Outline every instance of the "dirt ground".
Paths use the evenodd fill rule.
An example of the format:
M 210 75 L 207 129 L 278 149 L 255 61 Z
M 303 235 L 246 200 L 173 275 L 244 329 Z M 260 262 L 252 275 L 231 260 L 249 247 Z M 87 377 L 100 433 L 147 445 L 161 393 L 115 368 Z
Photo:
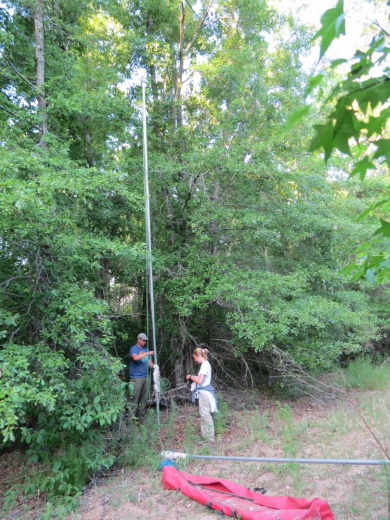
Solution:
M 161 433 L 163 449 L 194 454 L 249 457 L 292 457 L 320 459 L 384 460 L 383 448 L 390 453 L 390 388 L 384 391 L 354 393 L 353 401 L 333 398 L 320 401 L 307 398 L 292 402 L 278 402 L 260 395 L 252 396 L 248 405 L 248 395 L 235 393 L 235 403 L 230 403 L 227 425 L 212 447 L 199 444 L 199 419 L 196 407 L 185 405 L 177 408 L 173 426 L 166 428 L 170 411 L 161 411 Z M 293 464 L 230 461 L 226 460 L 186 460 L 178 464 L 178 468 L 190 474 L 224 478 L 251 489 L 265 487 L 267 496 L 285 495 L 310 499 L 317 497 L 328 502 L 337 520 L 389 520 L 390 466 Z M 66 517 L 66 520 L 183 520 L 214 520 L 219 515 L 175 491 L 164 491 L 161 484 L 162 473 L 157 459 L 154 467 L 138 469 L 117 469 L 88 486 L 81 498 L 78 509 Z M 23 520 L 48 517 L 42 515 L 42 500 L 19 505 L 4 516 L 4 520 Z M 7 457 L 3 456 L 1 460 L 2 472 L 7 470 Z M 189 446 L 188 431 L 194 431 Z M 144 454 L 148 457 L 148 446 Z

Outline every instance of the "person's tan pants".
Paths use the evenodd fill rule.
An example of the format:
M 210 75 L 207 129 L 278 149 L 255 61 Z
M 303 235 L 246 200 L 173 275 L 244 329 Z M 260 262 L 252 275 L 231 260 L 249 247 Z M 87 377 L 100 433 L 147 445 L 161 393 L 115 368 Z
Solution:
M 203 438 L 212 443 L 215 439 L 214 430 L 214 424 L 212 416 L 210 409 L 210 404 L 209 399 L 205 392 L 204 393 L 200 392 L 199 395 L 199 406 L 201 429 L 201 433 Z

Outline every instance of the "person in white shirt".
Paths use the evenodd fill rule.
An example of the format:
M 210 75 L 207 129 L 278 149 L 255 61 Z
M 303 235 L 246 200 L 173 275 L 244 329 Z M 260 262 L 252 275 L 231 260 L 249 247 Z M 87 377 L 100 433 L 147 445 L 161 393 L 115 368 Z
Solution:
M 208 359 L 208 349 L 196 348 L 193 353 L 193 357 L 195 362 L 201 365 L 198 375 L 187 375 L 185 380 L 193 382 L 191 389 L 193 393 L 193 402 L 197 397 L 199 400 L 199 407 L 202 437 L 207 441 L 211 443 L 215 443 L 215 438 L 214 423 L 212 415 L 213 413 L 217 413 L 217 402 L 214 389 L 211 385 L 212 373 L 212 369 Z

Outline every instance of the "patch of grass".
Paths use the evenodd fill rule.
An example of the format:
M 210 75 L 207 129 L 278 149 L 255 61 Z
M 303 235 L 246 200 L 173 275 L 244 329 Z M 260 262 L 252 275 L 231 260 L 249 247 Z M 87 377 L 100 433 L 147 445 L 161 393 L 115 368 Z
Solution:
M 329 434 L 345 435 L 348 432 L 354 429 L 357 422 L 360 422 L 360 418 L 355 415 L 357 414 L 351 414 L 349 410 L 346 410 L 345 406 L 346 405 L 342 404 L 334 411 L 329 414 L 325 422 L 326 429 L 325 427 L 320 435 L 325 441 Z
M 175 423 L 177 416 L 177 406 L 176 402 L 172 401 L 171 406 L 170 412 L 167 416 L 167 421 L 164 425 L 163 427 L 166 433 L 166 442 L 167 446 L 171 446 L 175 435 Z
M 293 421 L 293 417 L 292 412 L 289 406 L 287 405 L 282 406 L 279 402 L 277 402 L 278 412 L 278 418 L 282 425 L 281 432 L 282 437 L 283 441 L 283 453 L 286 458 L 296 458 L 301 446 L 300 437 L 299 433 L 302 428 L 298 428 L 298 425 Z
M 193 418 L 188 417 L 186 421 L 185 428 L 185 436 L 184 449 L 186 453 L 190 453 L 193 451 L 193 447 L 197 445 L 197 443 L 200 439 L 199 436 L 196 431 Z
M 363 520 L 388 520 L 389 516 L 389 501 L 386 505 L 383 499 L 386 494 L 385 490 L 387 486 L 387 479 L 383 472 L 378 468 L 374 468 L 364 473 L 364 475 L 356 476 L 351 486 L 351 493 L 347 502 L 335 511 L 340 518 L 355 518 Z
M 390 467 L 384 465 L 382 468 L 382 492 L 383 496 L 387 497 L 387 510 L 388 516 L 390 519 Z
M 385 458 L 374 438 L 363 422 L 359 414 L 364 418 L 379 440 L 386 446 L 390 429 L 390 395 L 388 390 L 340 392 L 340 400 L 312 405 L 306 401 L 282 403 L 270 402 L 266 410 L 245 408 L 231 411 L 227 405 L 223 413 L 232 424 L 230 433 L 219 434 L 218 442 L 211 446 L 200 443 L 198 408 L 179 407 L 166 417 L 159 430 L 156 425 L 155 415 L 151 409 L 144 425 L 135 426 L 133 421 L 124 423 L 120 442 L 123 452 L 122 467 L 113 487 L 111 479 L 97 480 L 93 490 L 87 489 L 83 500 L 92 492 L 92 496 L 110 497 L 105 507 L 105 518 L 122 518 L 118 509 L 122 504 L 132 502 L 143 508 L 146 514 L 139 519 L 157 520 L 162 517 L 194 518 L 203 512 L 202 506 L 161 490 L 161 473 L 156 471 L 161 462 L 159 454 L 162 449 L 175 449 L 192 454 L 264 457 L 359 459 L 378 459 Z M 217 475 L 251 488 L 265 486 L 269 495 L 290 495 L 308 498 L 316 496 L 327 501 L 338 520 L 388 520 L 390 503 L 390 467 L 341 465 L 277 464 L 247 462 L 242 464 L 236 462 L 181 459 L 176 461 L 178 469 L 191 474 Z M 33 516 L 38 520 L 61 519 L 63 511 L 54 503 L 41 510 L 42 517 Z M 5 519 L 32 520 L 32 512 L 18 507 L 17 516 L 12 511 Z M 76 520 L 92 517 L 84 515 L 86 501 L 83 507 L 70 518 Z M 89 504 L 90 513 L 97 514 L 92 508 L 99 507 L 102 501 L 96 499 Z M 18 493 L 14 490 L 7 496 L 10 504 L 14 503 Z M 162 432 L 168 446 L 162 447 L 158 432 Z M 353 399 L 356 409 L 350 405 Z M 227 430 L 231 427 L 226 423 Z
M 118 465 L 121 467 L 130 467 L 134 468 L 147 467 L 155 468 L 159 466 L 160 460 L 159 454 L 161 447 L 158 427 L 156 423 L 156 415 L 154 411 L 150 410 L 147 415 L 143 424 L 137 424 L 133 421 L 130 422 L 127 432 L 127 437 L 123 437 L 121 441 L 122 450 L 118 457 Z
M 57 520 L 65 520 L 67 515 L 69 514 L 69 510 L 66 509 L 66 507 L 60 505 L 60 506 L 53 505 L 51 502 L 47 502 L 45 512 L 40 516 L 38 520 L 50 520 L 55 518 Z
M 242 412 L 238 424 L 238 428 L 244 433 L 239 437 L 243 446 L 253 446 L 254 444 L 259 442 L 266 445 L 271 446 L 272 442 L 268 429 L 269 429 L 269 414 L 267 411 L 263 412 L 259 408 Z
M 304 495 L 305 491 L 306 482 L 305 481 L 301 466 L 297 464 L 298 468 L 297 471 L 294 467 L 293 482 L 293 491 L 295 496 L 300 496 Z
M 218 403 L 218 413 L 213 416 L 215 431 L 216 434 L 222 434 L 226 431 L 227 427 L 230 422 L 230 416 L 231 412 L 230 411 L 229 404 L 223 399 L 222 394 L 218 393 L 217 395 Z
M 306 429 L 306 425 L 302 424 L 298 424 L 294 421 L 291 409 L 287 404 L 282 406 L 280 402 L 276 402 L 278 412 L 277 415 L 281 425 L 281 437 L 283 445 L 283 454 L 285 458 L 297 458 L 301 447 L 301 441 L 303 430 Z M 282 464 L 279 469 L 281 473 L 287 473 L 294 477 L 294 488 L 301 489 L 301 468 L 299 464 L 294 462 L 286 464 Z
M 19 496 L 23 493 L 21 485 L 19 484 L 20 485 L 15 485 L 6 491 L 3 496 L 3 503 L 4 511 L 7 511 L 16 506 L 18 497 Z
M 371 359 L 364 357 L 352 361 L 346 369 L 344 369 L 338 382 L 343 386 L 350 388 L 355 388 L 363 390 L 378 390 L 385 389 L 390 383 L 390 365 L 388 362 L 384 362 L 378 365 L 372 363 Z

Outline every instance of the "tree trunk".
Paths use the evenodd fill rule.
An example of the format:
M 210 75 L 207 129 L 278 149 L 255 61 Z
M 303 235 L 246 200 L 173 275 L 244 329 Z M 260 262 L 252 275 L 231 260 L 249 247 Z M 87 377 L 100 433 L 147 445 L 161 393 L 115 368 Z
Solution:
M 44 39 L 44 0 L 35 0 L 34 11 L 35 46 L 36 68 L 36 82 L 38 105 L 39 113 L 41 118 L 41 122 L 39 126 L 41 139 L 39 144 L 44 147 L 46 146 L 44 140 L 45 135 L 48 133 L 47 114 L 47 104 L 45 94 L 45 62 Z
M 212 238 L 213 236 L 212 245 L 212 255 L 214 256 L 218 253 L 218 249 L 217 232 L 216 234 L 217 228 L 217 223 L 216 221 L 212 221 L 211 226 Z M 215 181 L 213 188 L 213 194 L 211 198 L 211 200 L 216 204 L 219 200 L 219 188 L 220 186 L 219 181 Z
M 184 44 L 184 31 L 185 11 L 185 7 L 184 2 L 181 2 L 180 8 L 179 27 L 179 42 L 178 63 L 178 67 L 174 78 L 175 82 L 175 122 L 177 129 L 183 126 L 182 107 L 181 92 L 183 76 Z

